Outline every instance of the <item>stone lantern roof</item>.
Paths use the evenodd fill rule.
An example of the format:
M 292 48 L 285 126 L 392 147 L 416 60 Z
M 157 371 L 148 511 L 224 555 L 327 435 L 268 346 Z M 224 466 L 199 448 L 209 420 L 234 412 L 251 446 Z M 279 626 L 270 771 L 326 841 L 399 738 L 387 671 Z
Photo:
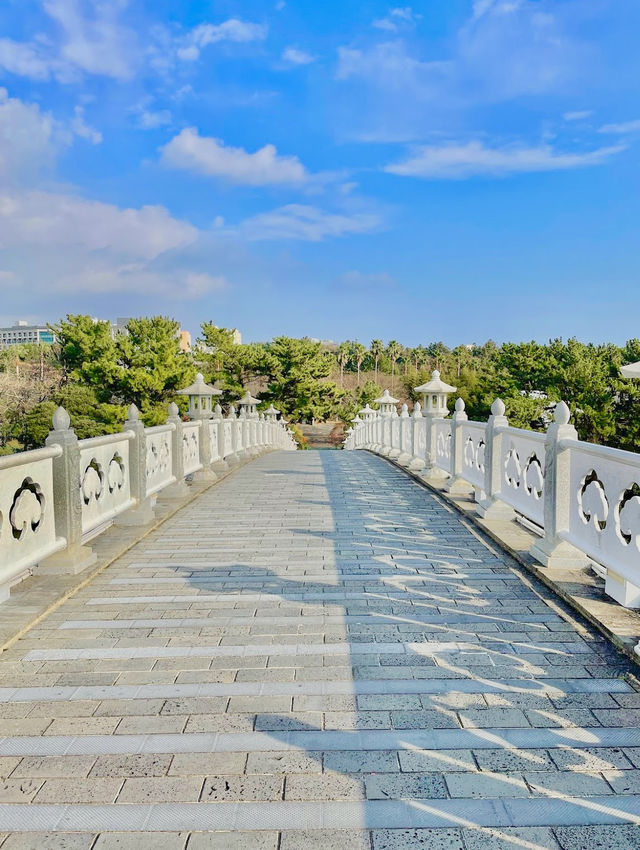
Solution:
M 265 411 L 265 415 L 270 416 L 277 416 L 281 413 L 280 412 L 279 410 L 275 408 L 273 404 L 271 404 L 269 408 Z
M 365 419 L 369 418 L 375 415 L 376 411 L 372 409 L 368 402 L 362 409 L 358 411 L 358 415 Z
M 259 404 L 260 400 L 251 396 L 250 392 L 247 390 L 242 398 L 238 402 L 238 406 L 255 406 Z
M 635 362 L 637 363 L 628 364 L 620 368 L 620 371 L 623 377 L 628 378 L 640 378 L 640 362 Z
M 374 403 L 379 404 L 385 404 L 394 405 L 399 403 L 399 400 L 392 397 L 390 394 L 388 389 L 385 389 L 382 396 L 374 400 Z
M 194 383 L 188 387 L 177 391 L 177 394 L 181 395 L 196 396 L 218 396 L 222 395 L 222 391 L 212 386 L 205 383 L 203 374 L 198 372 Z
M 195 382 L 188 387 L 177 391 L 177 395 L 185 395 L 189 397 L 189 409 L 188 414 L 191 419 L 211 418 L 213 414 L 212 407 L 212 397 L 222 395 L 222 391 L 212 386 L 205 383 L 203 375 L 198 372 Z
M 420 386 L 414 388 L 415 391 L 426 394 L 433 393 L 451 393 L 455 392 L 457 388 L 447 384 L 440 379 L 440 373 L 437 369 L 432 372 L 432 380 Z

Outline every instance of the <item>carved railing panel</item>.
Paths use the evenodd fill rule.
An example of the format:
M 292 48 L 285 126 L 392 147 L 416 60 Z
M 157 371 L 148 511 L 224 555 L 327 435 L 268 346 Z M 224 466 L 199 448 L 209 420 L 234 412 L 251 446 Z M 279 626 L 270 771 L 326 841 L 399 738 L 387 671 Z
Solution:
M 82 516 L 82 532 L 85 536 L 135 504 L 130 493 L 129 442 L 133 435 L 127 432 L 80 441 L 80 481 Z
M 171 424 L 166 424 L 145 429 L 146 445 L 146 497 L 151 496 L 173 483 L 175 479 L 172 472 L 172 432 L 175 426 Z
M 545 435 L 530 431 L 509 427 L 501 430 L 502 435 L 500 460 L 502 475 L 500 498 L 524 516 L 540 526 L 544 525 L 544 511 Z
M 578 441 L 567 441 L 561 445 L 570 451 L 570 517 L 569 530 L 563 537 L 599 563 L 613 570 L 635 584 L 640 584 L 640 455 Z
M 201 425 L 200 421 L 183 423 L 182 447 L 183 451 L 184 474 L 189 475 L 202 468 L 199 449 L 200 429 Z
M 0 587 L 20 575 L 23 571 L 64 547 L 66 540 L 56 538 L 55 526 L 52 460 L 63 452 L 59 446 L 45 448 L 0 458 Z
M 452 424 L 451 420 L 445 419 L 435 419 L 433 425 L 435 428 L 436 438 L 435 442 L 436 448 L 435 466 L 447 472 L 451 473 L 451 452 Z

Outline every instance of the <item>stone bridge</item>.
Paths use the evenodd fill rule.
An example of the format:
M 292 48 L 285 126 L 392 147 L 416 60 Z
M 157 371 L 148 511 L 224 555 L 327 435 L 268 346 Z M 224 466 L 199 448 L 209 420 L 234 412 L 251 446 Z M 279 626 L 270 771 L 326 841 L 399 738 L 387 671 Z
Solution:
M 225 850 L 415 850 L 574 850 L 640 847 L 640 693 L 630 660 L 436 494 L 387 461 L 368 452 L 277 452 L 243 465 L 168 518 L 24 632 L 0 657 L 0 845 L 3 850 L 22 848 Z

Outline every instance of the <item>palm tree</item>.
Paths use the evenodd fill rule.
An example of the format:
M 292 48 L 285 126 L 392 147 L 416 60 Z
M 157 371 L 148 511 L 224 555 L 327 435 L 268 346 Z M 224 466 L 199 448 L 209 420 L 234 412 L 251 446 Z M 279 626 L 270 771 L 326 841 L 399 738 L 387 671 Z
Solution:
M 341 385 L 343 385 L 344 369 L 350 358 L 351 354 L 351 348 L 348 342 L 343 342 L 337 347 L 336 354 L 337 361 L 340 367 L 341 379 Z
M 398 341 L 393 340 L 388 343 L 387 352 L 392 364 L 392 393 L 394 390 L 395 366 L 403 351 L 403 347 Z
M 361 342 L 353 342 L 351 348 L 351 357 L 355 360 L 357 367 L 357 385 L 360 386 L 360 374 L 361 366 L 367 352 L 366 348 Z
M 374 360 L 375 381 L 377 384 L 378 372 L 378 368 L 379 360 L 384 351 L 384 346 L 382 341 L 378 339 L 371 340 L 371 342 L 369 351 Z

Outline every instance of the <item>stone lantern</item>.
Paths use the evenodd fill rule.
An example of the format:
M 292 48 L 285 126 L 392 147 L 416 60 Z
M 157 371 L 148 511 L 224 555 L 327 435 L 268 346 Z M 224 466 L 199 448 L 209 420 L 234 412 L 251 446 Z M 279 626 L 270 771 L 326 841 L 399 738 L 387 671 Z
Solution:
M 269 408 L 265 412 L 265 416 L 268 421 L 277 421 L 278 416 L 280 415 L 280 411 L 278 410 L 271 404 Z
M 376 411 L 372 409 L 368 402 L 359 412 L 358 410 L 358 415 L 365 421 L 372 419 L 376 415 Z
M 389 390 L 385 389 L 382 396 L 374 400 L 374 403 L 379 405 L 381 416 L 392 416 L 394 411 L 397 413 L 396 404 L 397 406 L 399 400 L 394 398 L 390 395 Z
M 361 419 L 359 415 L 357 415 L 350 421 L 356 426 L 362 423 L 363 420 Z
M 244 396 L 239 400 L 238 404 L 247 419 L 255 419 L 258 417 L 257 410 L 257 406 L 260 402 L 260 400 L 251 396 L 250 392 L 247 390 Z
M 177 394 L 181 395 L 185 395 L 189 397 L 189 406 L 188 415 L 190 419 L 196 419 L 211 418 L 214 414 L 212 406 L 212 397 L 222 395 L 222 391 L 212 386 L 205 383 L 203 375 L 198 372 L 195 382 L 190 386 L 178 391 Z
M 423 393 L 423 415 L 428 417 L 437 418 L 444 418 L 448 416 L 447 398 L 449 394 L 456 391 L 456 387 L 447 384 L 441 380 L 439 370 L 433 370 L 431 381 L 414 388 L 416 392 Z
M 637 363 L 628 364 L 620 368 L 620 372 L 624 378 L 640 378 L 640 362 L 635 362 Z

